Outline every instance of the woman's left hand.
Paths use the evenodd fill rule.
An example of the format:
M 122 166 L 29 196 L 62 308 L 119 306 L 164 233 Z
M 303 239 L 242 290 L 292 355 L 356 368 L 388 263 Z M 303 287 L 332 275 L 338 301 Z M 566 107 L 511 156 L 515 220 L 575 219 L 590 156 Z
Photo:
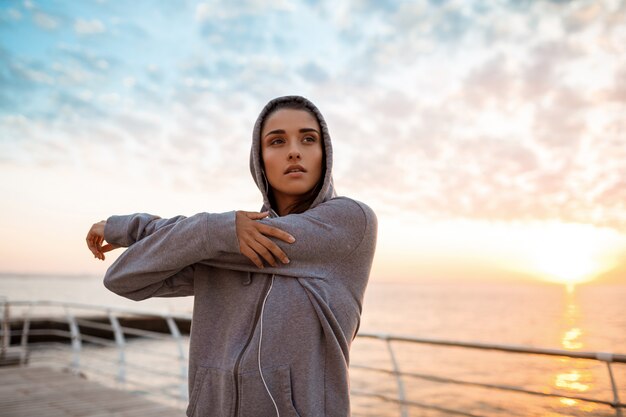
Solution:
M 90 229 L 86 238 L 86 242 L 89 249 L 93 254 L 95 258 L 102 260 L 106 259 L 105 258 L 104 253 L 118 248 L 121 246 L 107 243 L 106 245 L 103 245 L 104 239 L 104 230 L 106 223 L 106 219 L 99 222 L 92 225 Z
M 289 263 L 289 259 L 279 246 L 269 239 L 268 236 L 277 238 L 286 242 L 291 243 L 295 242 L 295 238 L 286 232 L 274 227 L 256 221 L 262 219 L 268 216 L 269 212 L 258 213 L 256 212 L 236 211 L 236 230 L 240 252 L 254 263 L 258 268 L 263 268 L 263 258 L 270 266 L 276 266 L 276 258 L 285 263 Z

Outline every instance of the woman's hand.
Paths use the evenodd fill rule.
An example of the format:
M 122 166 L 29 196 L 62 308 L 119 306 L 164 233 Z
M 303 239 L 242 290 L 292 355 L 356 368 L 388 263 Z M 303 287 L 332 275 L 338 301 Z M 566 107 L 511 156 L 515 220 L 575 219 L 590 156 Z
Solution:
M 264 218 L 268 216 L 269 212 L 258 213 L 254 212 L 236 211 L 236 230 L 240 252 L 254 263 L 258 268 L 263 268 L 263 259 L 272 266 L 276 266 L 276 258 L 286 264 L 289 260 L 284 252 L 271 240 L 267 236 L 275 237 L 288 243 L 293 243 L 295 240 L 293 236 L 277 228 L 256 221 Z
M 105 220 L 100 221 L 100 222 L 93 224 L 88 233 L 87 238 L 86 236 L 87 245 L 96 258 L 103 260 L 105 259 L 104 253 L 120 247 L 120 246 L 112 244 L 108 244 L 102 246 L 104 239 L 104 228 L 106 224 Z

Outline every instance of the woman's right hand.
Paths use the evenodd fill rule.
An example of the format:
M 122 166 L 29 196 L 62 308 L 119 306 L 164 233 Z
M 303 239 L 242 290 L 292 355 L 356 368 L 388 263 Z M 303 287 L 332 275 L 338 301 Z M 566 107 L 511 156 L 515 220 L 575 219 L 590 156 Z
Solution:
M 88 249 L 93 253 L 95 257 L 101 260 L 105 259 L 104 253 L 120 247 L 119 245 L 110 244 L 102 245 L 104 241 L 104 230 L 106 223 L 106 219 L 99 222 L 94 224 L 93 224 L 88 233 L 86 238 Z
M 282 249 L 266 236 L 274 237 L 292 244 L 295 240 L 293 236 L 277 228 L 261 223 L 257 221 L 269 216 L 268 212 L 259 213 L 255 212 L 236 211 L 236 230 L 240 252 L 254 263 L 259 268 L 263 268 L 263 258 L 270 266 L 276 266 L 276 258 L 283 263 L 289 263 L 289 259 Z

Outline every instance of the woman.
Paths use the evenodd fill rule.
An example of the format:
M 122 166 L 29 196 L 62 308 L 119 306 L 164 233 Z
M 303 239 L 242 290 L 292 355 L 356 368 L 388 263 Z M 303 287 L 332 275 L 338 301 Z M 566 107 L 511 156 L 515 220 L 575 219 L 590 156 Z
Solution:
M 250 162 L 251 172 L 263 196 L 262 213 L 235 211 L 220 214 L 200 213 L 189 217 L 179 216 L 169 219 L 143 213 L 111 217 L 92 226 L 87 238 L 88 245 L 96 257 L 104 260 L 104 252 L 119 247 L 128 247 L 107 270 L 103 284 L 113 292 L 136 301 L 152 297 L 195 296 L 190 340 L 188 416 L 303 416 L 346 416 L 350 415 L 348 365 L 350 345 L 358 330 L 362 303 L 375 249 L 377 224 L 375 214 L 365 204 L 335 195 L 332 178 L 332 146 L 326 123 L 316 106 L 301 96 L 284 96 L 270 101 L 261 112 L 254 127 Z

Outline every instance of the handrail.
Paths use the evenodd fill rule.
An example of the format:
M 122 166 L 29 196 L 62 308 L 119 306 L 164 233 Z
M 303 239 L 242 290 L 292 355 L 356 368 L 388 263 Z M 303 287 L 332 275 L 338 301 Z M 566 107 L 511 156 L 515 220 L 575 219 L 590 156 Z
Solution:
M 384 400 L 399 404 L 401 408 L 401 417 L 407 415 L 406 405 L 430 409 L 438 409 L 435 406 L 404 400 L 403 377 L 411 377 L 425 379 L 436 382 L 441 382 L 468 385 L 479 387 L 518 392 L 533 395 L 571 399 L 614 407 L 617 417 L 622 417 L 621 409 L 626 407 L 626 403 L 621 403 L 615 378 L 610 363 L 626 363 L 626 355 L 606 352 L 578 352 L 548 348 L 539 348 L 527 346 L 456 341 L 437 339 L 375 333 L 361 332 L 357 336 L 363 338 L 377 339 L 386 342 L 394 370 L 388 370 L 360 365 L 352 365 L 353 368 L 366 369 L 389 374 L 396 376 L 398 387 L 398 399 L 381 394 L 375 396 Z M 613 396 L 613 401 L 599 400 L 587 397 L 548 393 L 507 386 L 466 381 L 398 371 L 395 355 L 391 349 L 391 342 L 402 342 L 451 347 L 459 347 L 471 349 L 490 350 L 509 353 L 520 353 L 538 355 L 544 355 L 585 359 L 603 362 L 607 365 Z M 450 414 L 455 410 L 445 410 Z
M 393 369 L 351 363 L 351 368 L 365 370 L 395 376 L 397 385 L 397 396 L 392 396 L 382 393 L 352 389 L 351 395 L 376 398 L 399 405 L 400 417 L 408 416 L 408 407 L 415 407 L 443 411 L 450 414 L 477 417 L 464 411 L 448 409 L 408 399 L 404 384 L 407 377 L 445 384 L 455 384 L 548 397 L 565 398 L 612 407 L 618 417 L 622 416 L 622 410 L 626 405 L 620 401 L 616 380 L 611 365 L 617 363 L 626 364 L 626 355 L 606 352 L 577 351 L 516 345 L 458 341 L 369 332 L 361 332 L 356 336 L 362 339 L 375 339 L 384 343 Z M 187 399 L 187 356 L 183 337 L 174 319 L 191 321 L 191 314 L 173 314 L 69 302 L 41 300 L 29 300 L 9 301 L 0 296 L 0 310 L 3 314 L 0 332 L 2 355 L 12 348 L 20 349 L 20 364 L 25 364 L 28 359 L 29 352 L 36 348 L 37 342 L 28 341 L 30 336 L 46 335 L 65 338 L 71 343 L 71 359 L 68 365 L 75 373 L 87 369 L 93 370 L 101 374 L 114 375 L 117 383 L 147 387 L 151 391 L 159 390 L 161 394 L 182 401 L 178 405 L 185 406 Z M 613 395 L 612 400 L 607 400 L 539 391 L 504 385 L 482 383 L 419 373 L 402 371 L 392 345 L 396 343 L 404 343 L 496 351 L 509 353 L 556 356 L 597 361 L 606 364 Z M 166 353 L 178 367 L 178 372 L 172 369 L 168 371 L 134 363 L 128 359 L 126 335 L 136 336 L 157 341 L 169 340 L 175 343 L 173 351 Z M 32 329 L 33 311 L 36 307 L 59 307 L 63 312 L 62 316 L 50 318 L 50 322 L 65 322 L 69 330 L 51 329 Z M 80 359 L 85 350 L 85 343 L 117 348 L 117 359 L 110 359 L 104 370 Z M 121 326 L 118 319 L 123 316 L 142 316 L 163 319 L 167 325 L 170 334 Z M 142 372 L 148 375 L 172 378 L 177 381 L 179 395 L 168 394 L 166 387 L 156 388 L 144 383 L 148 378 L 128 378 L 129 372 Z M 108 322 L 98 322 L 78 317 L 71 309 L 76 309 L 99 312 Z M 86 329 L 110 331 L 115 341 L 81 333 Z M 11 323 L 20 319 L 10 317 L 17 311 L 16 307 L 25 307 L 22 312 L 22 328 L 12 330 Z M 19 344 L 11 346 L 11 338 L 19 338 Z M 142 353 L 148 353 L 152 349 L 142 347 Z
M 596 352 L 570 351 L 561 349 L 547 348 L 540 348 L 520 345 L 506 344 L 496 344 L 476 342 L 471 342 L 455 341 L 439 339 L 411 337 L 413 336 L 391 335 L 383 333 L 361 332 L 357 336 L 364 338 L 373 338 L 383 340 L 424 344 L 428 344 L 442 346 L 470 348 L 474 349 L 493 350 L 514 353 L 525 353 L 541 355 L 560 356 L 566 356 L 572 358 L 596 360 L 604 362 L 609 362 L 626 363 L 626 354 L 617 354 L 606 352 Z
M 164 318 L 169 317 L 176 319 L 189 320 L 192 316 L 189 314 L 181 314 L 163 313 L 156 311 L 116 307 L 107 305 L 89 304 L 74 302 L 69 302 L 50 300 L 8 300 L 5 298 L 0 297 L 0 304 L 9 304 L 15 306 L 28 306 L 32 305 L 43 306 L 52 306 L 76 308 L 86 310 L 107 311 L 140 316 L 147 316 Z

